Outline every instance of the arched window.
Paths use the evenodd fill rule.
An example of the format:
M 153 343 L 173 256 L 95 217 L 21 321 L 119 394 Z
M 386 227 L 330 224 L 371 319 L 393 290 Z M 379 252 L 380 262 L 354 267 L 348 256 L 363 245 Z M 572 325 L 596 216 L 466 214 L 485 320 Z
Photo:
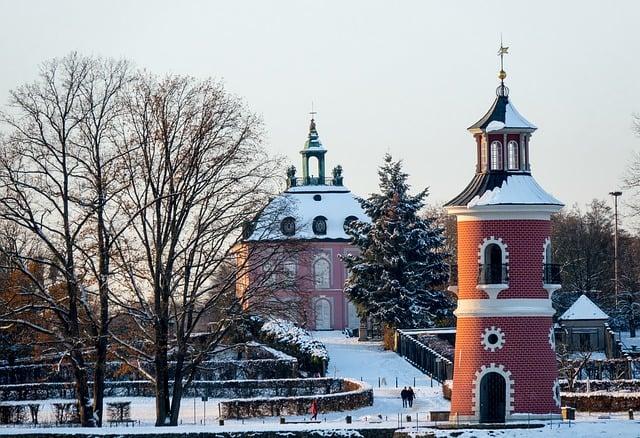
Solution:
M 283 235 L 287 236 L 291 236 L 295 234 L 295 219 L 292 217 L 287 217 L 282 220 L 281 225 L 281 231 Z
M 297 266 L 295 260 L 287 260 L 283 262 L 283 269 L 284 283 L 286 287 L 290 287 L 294 286 L 296 282 L 297 270 Z
M 481 171 L 486 171 L 488 167 L 488 154 L 487 147 L 484 143 L 481 147 Z
M 321 257 L 315 260 L 313 267 L 314 273 L 314 281 L 316 289 L 326 289 L 330 288 L 331 270 L 331 266 L 329 260 L 323 257 Z
M 351 222 L 358 220 L 359 219 L 355 216 L 352 216 L 352 215 L 345 218 L 343 226 L 346 232 L 347 227 L 351 224 Z
M 508 142 L 508 170 L 518 170 L 520 166 L 519 165 L 519 158 L 518 154 L 519 148 L 517 142 L 512 140 Z
M 491 170 L 499 170 L 503 169 L 502 156 L 502 145 L 500 141 L 495 141 L 491 143 Z
M 550 242 L 546 244 L 545 249 L 545 263 L 547 264 L 551 264 L 553 263 L 552 254 L 552 249 L 551 244 Z
M 499 245 L 492 243 L 486 246 L 484 257 L 485 262 L 484 269 L 484 274 L 486 282 L 485 284 L 501 284 L 505 282 L 503 278 L 502 250 Z
M 325 235 L 327 231 L 327 219 L 322 216 L 318 216 L 313 219 L 312 227 L 314 234 L 319 235 Z

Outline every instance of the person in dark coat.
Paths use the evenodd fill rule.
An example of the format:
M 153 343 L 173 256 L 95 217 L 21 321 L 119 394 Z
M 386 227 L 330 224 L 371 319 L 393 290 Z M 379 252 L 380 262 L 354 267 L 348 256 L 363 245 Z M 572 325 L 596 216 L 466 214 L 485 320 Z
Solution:
M 408 392 L 407 387 L 404 387 L 401 391 L 400 395 L 402 400 L 403 408 L 406 408 L 408 403 Z
M 411 386 L 409 387 L 407 391 L 407 398 L 408 406 L 411 408 L 413 406 L 413 402 L 415 398 L 415 393 Z

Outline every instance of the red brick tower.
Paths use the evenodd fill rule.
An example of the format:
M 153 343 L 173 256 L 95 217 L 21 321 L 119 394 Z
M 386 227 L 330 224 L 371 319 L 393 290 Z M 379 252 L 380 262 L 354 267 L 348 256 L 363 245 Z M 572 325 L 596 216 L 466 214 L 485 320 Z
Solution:
M 458 293 L 457 326 L 451 416 L 452 421 L 497 422 L 558 416 L 560 403 L 552 317 L 551 294 L 560 287 L 557 266 L 551 263 L 550 233 L 550 215 L 562 207 L 561 203 L 542 189 L 531 175 L 529 160 L 529 140 L 536 127 L 519 114 L 509 100 L 509 90 L 504 84 L 506 73 L 501 69 L 497 98 L 485 116 L 469 128 L 476 142 L 477 160 L 476 174 L 464 191 L 446 205 L 448 212 L 457 216 L 458 244 L 458 285 L 451 288 Z M 501 56 L 507 48 L 501 48 Z

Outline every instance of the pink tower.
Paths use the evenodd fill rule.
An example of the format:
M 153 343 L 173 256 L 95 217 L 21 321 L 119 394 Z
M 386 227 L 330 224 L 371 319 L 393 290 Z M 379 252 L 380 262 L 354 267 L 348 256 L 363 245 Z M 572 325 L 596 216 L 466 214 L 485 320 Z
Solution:
M 509 89 L 503 84 L 507 74 L 501 69 L 497 97 L 488 112 L 469 129 L 476 142 L 477 163 L 475 176 L 464 190 L 446 205 L 448 213 L 457 216 L 458 248 L 458 285 L 450 288 L 458 294 L 457 322 L 451 415 L 451 420 L 493 423 L 517 420 L 555 417 L 559 415 L 560 400 L 553 330 L 551 294 L 560 287 L 559 270 L 551 261 L 550 215 L 562 208 L 562 203 L 542 189 L 531 175 L 529 146 L 531 135 L 537 128 L 518 113 L 509 99 Z M 506 53 L 506 48 L 501 48 L 501 54 Z

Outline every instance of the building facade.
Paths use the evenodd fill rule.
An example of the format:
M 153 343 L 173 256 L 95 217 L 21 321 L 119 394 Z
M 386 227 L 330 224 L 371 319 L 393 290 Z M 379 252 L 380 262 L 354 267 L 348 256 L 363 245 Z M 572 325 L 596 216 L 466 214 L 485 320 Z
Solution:
M 551 294 L 560 287 L 557 267 L 551 260 L 550 215 L 562 208 L 562 203 L 543 190 L 531 175 L 530 158 L 530 138 L 537 128 L 518 113 L 509 98 L 509 90 L 504 84 L 505 74 L 502 69 L 499 76 L 502 81 L 496 91 L 497 97 L 487 113 L 468 129 L 475 139 L 476 168 L 475 176 L 464 190 L 446 205 L 448 213 L 457 216 L 458 283 L 451 288 L 458 295 L 456 336 L 451 414 L 452 421 L 495 422 L 533 418 L 547 418 L 559 415 L 560 401 L 552 316 Z
M 274 298 L 296 302 L 300 310 L 298 321 L 310 329 L 325 330 L 357 329 L 360 323 L 355 307 L 345 296 L 343 290 L 347 274 L 346 268 L 340 257 L 356 251 L 344 229 L 348 222 L 354 220 L 367 220 L 366 215 L 350 191 L 344 184 L 341 165 L 332 170 L 332 177 L 325 176 L 325 157 L 327 150 L 320 140 L 314 119 L 312 118 L 307 141 L 301 151 L 302 161 L 302 177 L 297 177 L 295 167 L 290 167 L 287 172 L 287 190 L 270 203 L 256 220 L 243 242 L 243 251 L 238 251 L 240 264 L 247 264 L 245 259 L 266 252 L 275 245 L 284 245 L 291 250 L 274 262 L 282 265 L 285 269 L 272 269 L 271 264 L 265 264 L 266 270 L 251 269 L 240 278 L 237 284 L 237 294 L 242 297 L 255 283 L 264 282 L 263 275 L 276 277 L 288 274 L 291 278 L 291 287 L 279 287 L 282 283 L 275 278 L 271 283 L 275 285 L 272 292 Z M 263 247 L 264 251 L 254 250 Z

